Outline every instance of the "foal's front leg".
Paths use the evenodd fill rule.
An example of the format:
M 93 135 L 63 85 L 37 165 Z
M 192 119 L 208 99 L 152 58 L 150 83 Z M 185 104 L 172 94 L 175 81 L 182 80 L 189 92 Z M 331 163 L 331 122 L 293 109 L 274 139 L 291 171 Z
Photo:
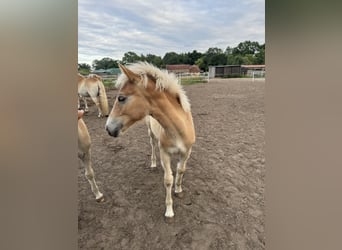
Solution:
M 176 194 L 180 194 L 182 192 L 182 188 L 181 186 L 184 173 L 186 169 L 186 164 L 188 159 L 189 159 L 191 152 L 191 148 L 184 154 L 182 154 L 180 160 L 177 165 L 177 170 L 175 182 L 175 192 Z
M 170 218 L 174 216 L 173 208 L 172 206 L 173 204 L 171 191 L 173 182 L 173 177 L 171 168 L 170 163 L 171 165 L 171 159 L 169 154 L 160 146 L 160 155 L 162 166 L 164 170 L 164 185 L 166 189 L 166 208 L 165 217 L 166 217 Z
M 91 151 L 89 148 L 88 150 L 84 152 L 84 156 L 83 161 L 85 165 L 85 175 L 89 183 L 90 183 L 91 189 L 96 198 L 96 201 L 101 202 L 103 202 L 104 201 L 103 194 L 100 192 L 95 179 L 95 175 L 93 169 L 91 165 Z

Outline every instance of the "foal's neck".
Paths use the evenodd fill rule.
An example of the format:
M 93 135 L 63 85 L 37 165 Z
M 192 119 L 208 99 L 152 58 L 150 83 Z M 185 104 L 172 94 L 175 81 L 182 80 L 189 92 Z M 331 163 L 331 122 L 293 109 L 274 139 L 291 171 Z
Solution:
M 152 103 L 152 107 L 151 114 L 160 124 L 164 129 L 166 134 L 171 137 L 184 137 L 186 132 L 186 126 L 188 126 L 188 120 L 189 112 L 185 112 L 181 105 L 175 96 L 166 92 L 161 92 L 159 97 Z

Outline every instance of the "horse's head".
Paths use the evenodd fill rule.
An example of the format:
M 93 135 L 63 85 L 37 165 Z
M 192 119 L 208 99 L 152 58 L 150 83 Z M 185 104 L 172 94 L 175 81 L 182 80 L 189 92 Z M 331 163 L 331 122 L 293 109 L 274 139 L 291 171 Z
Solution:
M 105 127 L 109 135 L 116 137 L 122 132 L 126 130 L 136 122 L 142 119 L 149 114 L 150 106 L 148 95 L 148 88 L 145 88 L 141 82 L 144 78 L 140 76 L 124 66 L 119 65 L 122 73 L 127 76 L 127 80 L 122 84 L 106 123 Z

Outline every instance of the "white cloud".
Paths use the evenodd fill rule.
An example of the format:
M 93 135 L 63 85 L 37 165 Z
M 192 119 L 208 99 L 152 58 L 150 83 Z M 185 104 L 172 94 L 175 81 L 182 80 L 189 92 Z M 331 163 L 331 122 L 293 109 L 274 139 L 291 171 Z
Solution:
M 110 57 L 116 59 L 121 59 L 125 52 L 133 51 L 139 54 L 153 54 L 162 56 L 167 52 L 174 51 L 178 53 L 196 50 L 204 52 L 211 47 L 219 47 L 224 50 L 227 46 L 235 46 L 240 42 L 247 40 L 257 41 L 263 44 L 265 32 L 264 0 L 246 0 L 242 1 L 232 0 L 213 0 L 199 1 L 191 0 L 187 1 L 183 0 L 164 1 L 156 0 L 145 1 L 141 0 L 114 0 L 102 2 L 93 0 L 79 0 L 79 62 L 91 63 L 95 59 L 100 59 L 104 57 Z

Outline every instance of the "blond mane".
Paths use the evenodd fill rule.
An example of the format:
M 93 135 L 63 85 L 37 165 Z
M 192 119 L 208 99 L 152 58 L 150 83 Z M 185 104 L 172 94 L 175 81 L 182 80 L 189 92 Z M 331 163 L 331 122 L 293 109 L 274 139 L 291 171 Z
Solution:
M 127 69 L 128 68 L 135 73 L 141 76 L 143 80 L 138 83 L 146 88 L 148 80 L 148 76 L 155 78 L 156 88 L 161 91 L 165 91 L 179 96 L 180 102 L 182 107 L 186 112 L 190 112 L 191 108 L 189 100 L 183 88 L 180 84 L 175 74 L 169 73 L 165 70 L 161 70 L 153 65 L 146 62 L 138 62 L 133 64 L 127 65 Z M 117 80 L 116 87 L 120 89 L 129 80 L 125 74 L 120 74 Z

